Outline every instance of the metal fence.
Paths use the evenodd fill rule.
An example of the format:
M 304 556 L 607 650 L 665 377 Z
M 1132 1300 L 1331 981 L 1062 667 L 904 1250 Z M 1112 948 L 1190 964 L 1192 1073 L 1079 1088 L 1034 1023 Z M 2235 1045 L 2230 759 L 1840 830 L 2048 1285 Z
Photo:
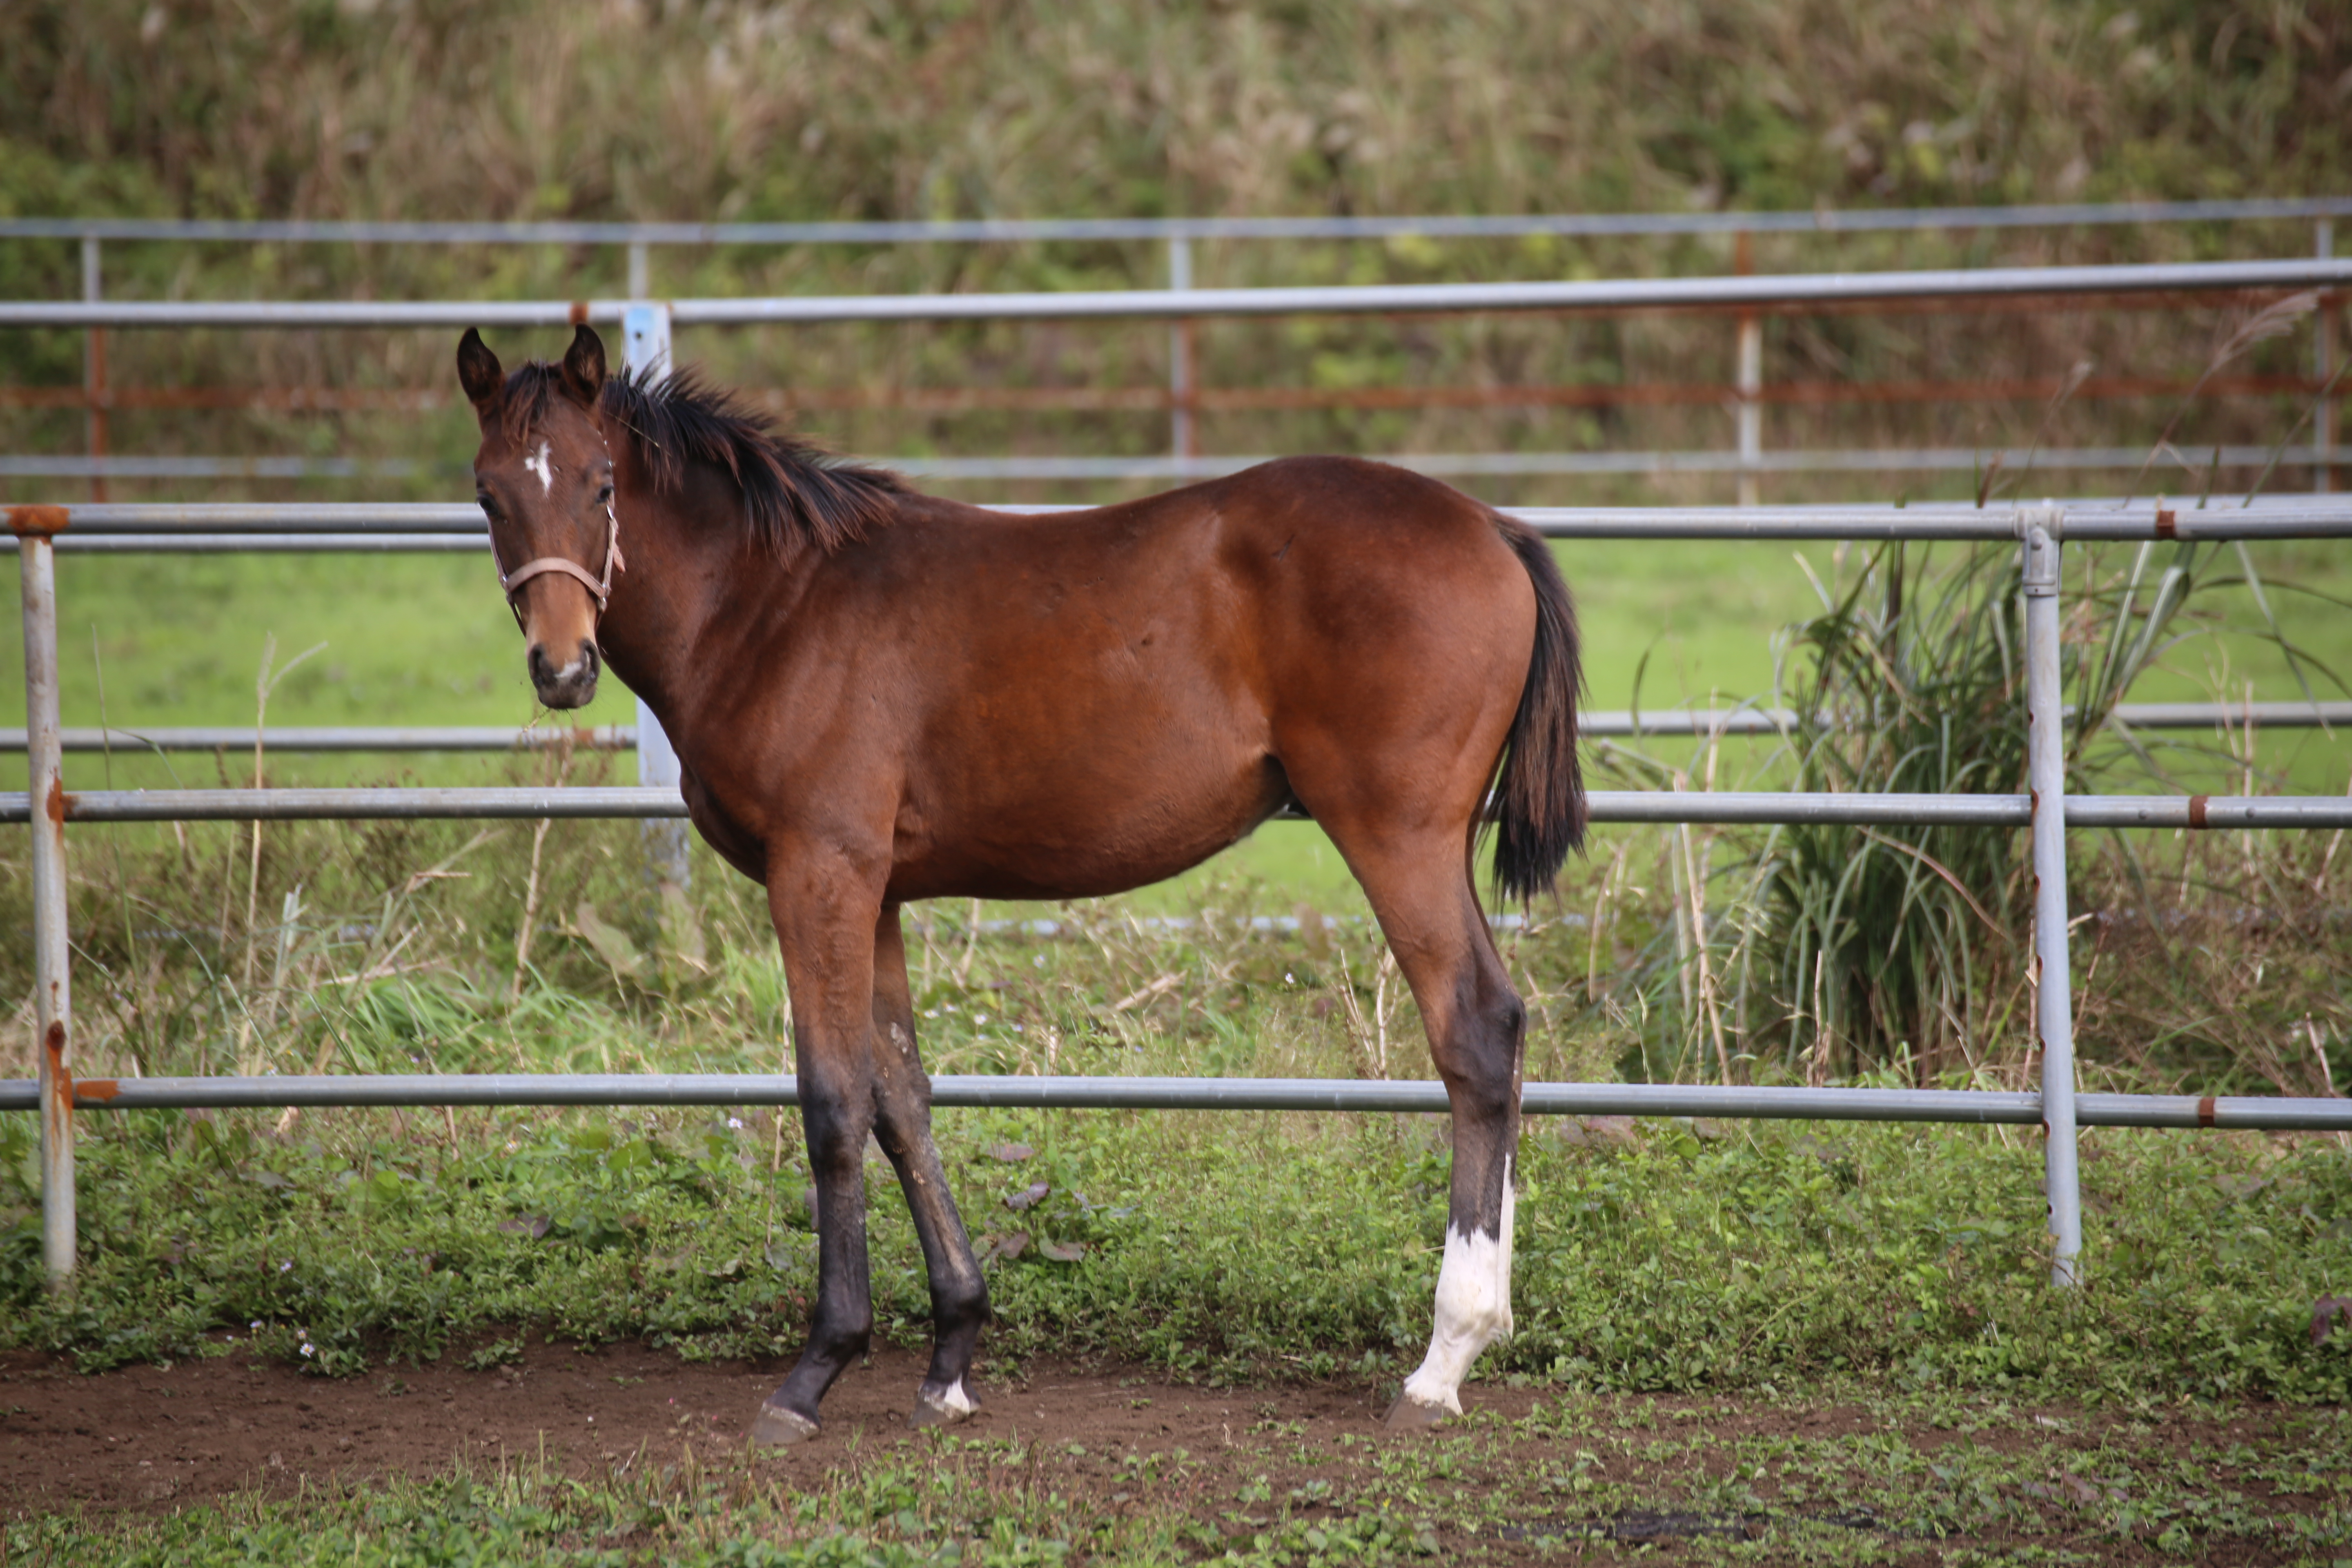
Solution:
M 1454 298 L 1373 289 L 1193 289 L 1193 245 L 1209 241 L 1732 236 L 1745 273 L 1750 237 L 2310 221 L 2317 259 L 2332 256 L 2335 220 L 2352 214 L 2352 197 L 2303 199 L 1812 212 L 1312 218 L 732 224 L 433 224 L 32 219 L 0 220 L 0 240 L 79 242 L 84 314 L 42 320 L 87 331 L 82 388 L 0 388 L 0 402 L 86 409 L 89 451 L 83 457 L 0 456 L 0 477 L 89 477 L 102 500 L 106 478 L 319 478 L 413 471 L 410 464 L 361 464 L 347 458 L 114 458 L 108 453 L 109 412 L 118 406 L 376 406 L 430 395 L 173 388 L 143 395 L 109 384 L 105 332 L 112 326 L 196 324 L 165 308 L 117 310 L 103 296 L 105 243 L 612 246 L 625 249 L 630 299 L 650 295 L 650 249 L 660 247 L 1150 242 L 1165 246 L 1167 289 L 1099 294 L 919 296 L 768 301 L 769 311 L 747 318 L 715 301 L 680 301 L 679 325 L 721 321 L 824 321 L 1164 316 L 1172 320 L 1167 387 L 946 395 L 954 406 L 1158 408 L 1171 420 L 1165 458 L 929 458 L 904 465 L 922 477 L 961 479 L 1123 480 L 1197 478 L 1247 460 L 1203 458 L 1196 440 L 1202 414 L 1224 408 L 1501 405 L 1729 405 L 1736 419 L 1734 450 L 1432 454 L 1411 459 L 1429 472 L 1454 475 L 1733 474 L 1749 502 L 1763 474 L 1831 471 L 1967 471 L 1990 454 L 1956 451 L 1763 451 L 1763 407 L 1853 399 L 2047 399 L 2059 384 L 1958 382 L 1890 387 L 1827 383 L 1766 384 L 1760 324 L 1768 313 L 2022 296 L 1988 281 L 2004 268 L 1968 273 L 1976 288 L 1893 295 L 1841 290 L 1836 274 L 1814 280 L 1814 293 L 1769 288 L 1782 279 L 1735 279 L 1751 286 L 1698 303 L 1682 294 L 1567 283 L 1552 303 L 1480 302 L 1479 289 L 1512 292 L 1520 285 L 1436 285 Z M 1622 310 L 1702 309 L 1728 311 L 1736 321 L 1735 381 L 1726 385 L 1212 389 L 1202 384 L 1192 323 L 1219 314 L 1337 310 L 1409 311 L 1470 309 Z M 2225 375 L 2200 383 L 2206 393 L 2316 391 L 2329 379 L 2333 304 L 2315 322 L 2310 377 Z M 425 311 L 395 323 L 362 306 L 325 306 L 293 316 L 215 316 L 212 325 L 444 325 Z M 2315 489 L 2326 489 L 2336 448 L 2333 402 L 2320 407 L 2312 441 L 2284 455 L 2287 463 L 2316 468 Z M 2033 455 L 2045 470 L 2132 467 L 2140 453 L 2063 447 Z M 2168 381 L 2095 376 L 2065 388 L 2081 399 L 2188 390 Z M 548 318 L 478 310 L 460 324 L 530 324 Z M 804 389 L 794 399 L 808 407 L 875 405 L 862 392 L 837 405 Z M 881 406 L 925 406 L 919 395 L 891 394 Z M 2230 465 L 2260 464 L 2269 455 L 2231 451 Z M 2081 268 L 2084 290 L 2100 292 L 2095 268 Z M 1353 304 L 1316 301 L 1344 293 Z
M 1595 793 L 1596 822 L 1937 824 L 2031 829 L 2035 886 L 2036 1029 L 2042 1053 L 2040 1093 L 1531 1084 L 1523 1101 L 1528 1111 L 2042 1122 L 2055 1284 L 2074 1284 L 2082 1236 L 2075 1131 L 2084 1124 L 2352 1130 L 2352 1101 L 2075 1094 L 2064 837 L 2066 826 L 2200 828 L 2352 827 L 2352 797 L 2064 796 L 2058 602 L 2063 542 L 2352 537 L 2352 504 L 2307 502 L 2190 511 L 2155 504 L 2073 503 L 1997 508 L 1521 509 L 1516 513 L 1556 538 L 2015 541 L 2025 596 L 2029 792 L 2021 795 L 1856 795 L 1717 792 Z M 17 507 L 6 516 L 21 544 L 30 789 L 0 798 L 0 819 L 31 822 L 39 1079 L 0 1085 L 0 1109 L 37 1109 L 41 1125 L 44 1260 L 54 1278 L 70 1272 L 74 1258 L 74 1110 L 209 1105 L 789 1103 L 791 1081 L 775 1078 L 510 1076 L 83 1080 L 72 1077 L 65 858 L 68 822 L 684 816 L 676 789 L 67 791 L 58 699 L 54 553 L 75 536 L 76 508 Z M 1439 1085 L 1280 1080 L 941 1078 L 938 1103 L 1215 1109 L 1443 1110 Z M 281 531 L 205 535 L 226 542 L 274 537 L 351 549 L 404 540 L 467 549 L 436 534 L 287 532 L 287 523 L 319 518 L 319 508 L 239 508 L 237 525 Z M 90 518 L 94 531 L 153 521 L 118 512 Z M 226 517 L 189 512 L 180 528 L 225 525 Z M 94 531 L 97 541 L 159 536 Z
M 68 727 L 59 732 L 65 753 L 247 752 L 264 742 L 271 753 L 501 753 L 545 750 L 635 751 L 637 732 L 633 725 L 546 726 L 269 727 L 212 726 Z M 2352 727 L 2352 701 L 2250 701 L 2240 703 L 2179 702 L 2116 704 L 2109 721 L 2125 731 L 2269 731 Z M 1788 733 L 1799 721 L 1793 710 L 1746 706 L 1738 709 L 1586 710 L 1579 713 L 1579 733 L 1595 739 L 1681 736 L 1766 737 Z M 23 753 L 28 745 L 26 729 L 0 727 L 0 753 Z

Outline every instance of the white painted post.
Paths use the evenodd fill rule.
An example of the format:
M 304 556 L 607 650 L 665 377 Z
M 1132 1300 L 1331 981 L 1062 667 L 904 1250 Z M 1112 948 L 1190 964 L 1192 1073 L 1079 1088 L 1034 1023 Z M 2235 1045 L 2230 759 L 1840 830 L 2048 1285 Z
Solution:
M 1737 424 L 1739 468 L 1738 504 L 1745 509 L 1758 506 L 1759 500 L 1759 470 L 1761 448 L 1761 409 L 1759 398 L 1761 388 L 1761 322 L 1759 317 L 1749 315 L 1740 318 L 1738 341 Z
M 1198 447 L 1194 415 L 1190 401 L 1194 384 L 1193 351 L 1194 327 L 1191 320 L 1179 320 L 1170 326 L 1170 384 L 1173 402 L 1171 430 L 1171 455 L 1180 462 L 1196 454 Z M 1168 287 L 1172 290 L 1186 290 L 1192 287 L 1192 254 L 1189 239 L 1172 237 L 1168 242 Z
M 671 317 L 667 304 L 632 302 L 624 313 L 623 366 L 625 372 L 666 378 L 671 368 Z M 652 710 L 641 697 L 636 702 L 636 757 L 640 785 L 677 787 L 681 777 L 677 755 Z M 688 823 L 676 819 L 651 820 L 641 825 L 651 868 L 656 880 L 685 888 L 688 881 Z
M 53 534 L 67 524 L 62 508 L 10 508 L 11 522 L 20 536 L 20 572 L 26 705 L 37 1068 L 42 1202 L 41 1235 L 45 1272 L 51 1285 L 63 1284 L 74 1271 L 76 1249 L 76 1179 L 70 1040 L 69 956 Z
M 2027 699 L 2036 983 L 2036 1018 L 2042 1050 L 2042 1087 L 2049 1227 L 2054 1242 L 2051 1279 L 2053 1287 L 2076 1287 L 2082 1238 L 2073 1050 L 2064 815 L 2064 764 L 2059 605 L 2063 509 L 2048 502 L 2019 511 L 2026 616 Z
M 1736 378 L 1736 424 L 1738 463 L 1738 504 L 1745 509 L 1759 503 L 1759 469 L 1761 447 L 1761 319 L 1754 313 L 1742 313 L 1738 320 Z M 1735 235 L 1734 268 L 1736 275 L 1748 276 L 1754 272 L 1750 233 L 1742 229 Z

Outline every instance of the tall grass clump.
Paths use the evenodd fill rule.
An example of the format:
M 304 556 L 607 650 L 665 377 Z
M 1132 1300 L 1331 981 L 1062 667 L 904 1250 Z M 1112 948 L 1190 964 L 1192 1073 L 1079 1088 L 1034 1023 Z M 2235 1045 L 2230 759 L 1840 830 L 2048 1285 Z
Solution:
M 1595 1006 L 1639 1041 L 1619 1063 L 1630 1075 L 1670 1078 L 1758 1072 L 1819 1082 L 1879 1072 L 1917 1082 L 2020 1071 L 2030 1058 L 2030 839 L 2023 830 L 1809 823 L 1750 832 L 1680 829 L 1662 837 L 1657 871 L 1666 905 Z M 1788 628 L 1776 657 L 1777 742 L 1748 751 L 1741 763 L 1752 786 L 1826 794 L 2017 795 L 2027 791 L 2023 607 L 2014 545 L 1945 549 L 1895 542 L 1815 583 L 1822 613 Z M 2254 736 L 2242 726 L 2207 736 L 2135 732 L 2116 711 L 2151 671 L 2178 677 L 2229 637 L 2272 644 L 2315 695 L 2346 689 L 2335 672 L 2288 639 L 2265 585 L 2246 552 L 2228 544 L 2182 542 L 2074 555 L 2061 637 L 2068 793 L 2253 792 L 2276 784 L 2255 765 Z M 2194 898 L 2210 934 L 2279 930 L 2326 942 L 2327 879 L 2300 846 L 2250 837 L 2226 852 L 2118 834 L 2105 843 L 2077 835 L 2070 873 L 2072 906 L 2106 922 L 2182 922 Z M 1608 747 L 1602 763 L 1633 784 L 1712 788 L 1724 747 L 1711 739 L 1697 763 L 1675 766 L 1640 748 Z M 1601 923 L 1621 873 L 1612 867 L 1593 918 Z M 2192 1010 L 2158 1038 L 2199 1028 Z M 2143 1018 L 2166 1008 L 2146 997 L 2132 1007 Z M 2285 1083 L 2274 1066 L 2249 1081 Z
M 2025 836 L 1978 827 L 1873 826 L 1823 822 L 1779 827 L 1766 838 L 1752 869 L 1787 1048 L 1815 1081 L 1907 1044 L 1926 1075 L 1998 1024 L 1983 1014 L 2004 1005 L 1987 982 L 2007 968 L 2025 912 L 2020 898 Z M 1937 574 L 1931 551 L 1898 542 L 1877 553 L 1819 616 L 1796 627 L 1788 647 L 1796 674 L 1788 743 L 1793 755 L 1792 788 L 1822 793 L 1989 794 L 2021 790 L 2027 767 L 2022 704 L 2023 608 L 2011 549 L 1977 549 Z

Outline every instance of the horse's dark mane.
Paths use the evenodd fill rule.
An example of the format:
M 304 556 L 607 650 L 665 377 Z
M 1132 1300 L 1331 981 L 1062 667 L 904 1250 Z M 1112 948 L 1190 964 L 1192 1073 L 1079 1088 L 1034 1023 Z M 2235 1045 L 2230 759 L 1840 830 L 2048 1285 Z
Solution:
M 610 377 L 599 399 L 606 426 L 626 437 L 659 489 L 674 490 L 682 483 L 688 463 L 705 464 L 726 471 L 741 495 L 745 524 L 761 544 L 788 558 L 806 544 L 830 553 L 887 521 L 906 484 L 895 473 L 839 458 L 777 431 L 764 414 L 747 406 L 730 391 L 713 386 L 691 367 L 657 381 L 643 371 Z M 507 384 L 505 405 L 509 434 L 521 445 L 563 387 L 558 366 L 534 361 L 518 368 Z

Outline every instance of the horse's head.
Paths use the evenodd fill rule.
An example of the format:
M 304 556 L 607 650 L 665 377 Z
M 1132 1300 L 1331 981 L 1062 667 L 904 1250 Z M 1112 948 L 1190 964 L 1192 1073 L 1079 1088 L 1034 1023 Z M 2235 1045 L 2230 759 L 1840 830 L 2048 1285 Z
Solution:
M 495 561 L 517 621 L 528 640 L 527 666 L 538 697 L 550 709 L 574 709 L 593 700 L 599 674 L 598 622 L 622 560 L 614 505 L 614 467 L 598 422 L 598 401 L 607 374 L 604 347 L 596 333 L 583 324 L 559 367 L 527 366 L 510 381 L 477 331 L 468 329 L 457 349 L 458 377 L 477 413 L 482 439 L 474 462 L 478 500 L 487 515 Z

